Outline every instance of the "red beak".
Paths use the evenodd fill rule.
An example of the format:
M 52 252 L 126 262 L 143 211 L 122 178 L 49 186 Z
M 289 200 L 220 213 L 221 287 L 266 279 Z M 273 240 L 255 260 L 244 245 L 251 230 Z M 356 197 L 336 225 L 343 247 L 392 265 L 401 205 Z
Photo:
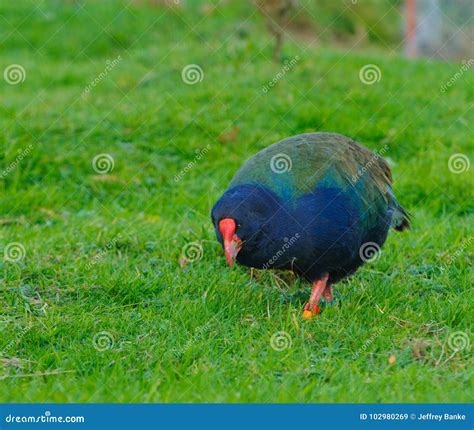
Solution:
M 222 236 L 224 244 L 224 248 L 227 262 L 231 268 L 237 255 L 240 250 L 242 242 L 235 233 L 236 229 L 236 223 L 234 219 L 230 218 L 224 218 L 219 221 L 219 230 Z

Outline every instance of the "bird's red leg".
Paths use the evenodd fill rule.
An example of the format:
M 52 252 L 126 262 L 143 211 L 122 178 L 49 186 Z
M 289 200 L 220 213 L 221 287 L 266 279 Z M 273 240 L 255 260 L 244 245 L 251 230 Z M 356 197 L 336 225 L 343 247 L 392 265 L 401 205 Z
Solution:
M 329 274 L 325 273 L 321 279 L 313 282 L 311 294 L 308 302 L 305 306 L 303 314 L 303 319 L 311 319 L 313 316 L 318 315 L 320 310 L 318 306 L 319 301 L 324 292 L 326 288 L 327 281 L 329 277 Z
M 327 284 L 324 291 L 323 292 L 323 296 L 325 300 L 325 301 L 329 303 L 333 301 L 333 294 L 332 285 L 328 284 Z

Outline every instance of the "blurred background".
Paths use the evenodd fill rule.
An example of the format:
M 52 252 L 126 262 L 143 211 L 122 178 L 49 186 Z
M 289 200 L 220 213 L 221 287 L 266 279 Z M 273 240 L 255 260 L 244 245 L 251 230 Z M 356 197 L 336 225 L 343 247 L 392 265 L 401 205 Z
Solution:
M 392 52 L 404 52 L 411 57 L 420 56 L 439 58 L 446 60 L 471 58 L 473 54 L 474 4 L 472 0 L 269 0 L 134 0 L 123 2 L 115 0 L 53 0 L 33 2 L 24 1 L 19 3 L 32 9 L 22 20 L 35 18 L 50 21 L 66 7 L 81 8 L 88 4 L 104 9 L 129 10 L 135 7 L 148 9 L 150 16 L 162 13 L 164 9 L 173 9 L 177 15 L 186 16 L 187 23 L 195 25 L 193 32 L 196 37 L 206 38 L 206 34 L 199 29 L 199 21 L 206 17 L 214 17 L 218 22 L 226 17 L 234 19 L 221 27 L 224 38 L 236 33 L 242 39 L 255 36 L 255 26 L 266 25 L 272 33 L 276 27 L 281 27 L 286 35 L 302 43 L 328 45 L 341 48 L 362 49 L 372 46 Z M 116 44 L 125 48 L 134 38 L 133 23 L 110 35 Z M 256 8 L 262 13 L 259 19 L 254 15 Z M 69 24 L 65 22 L 62 31 L 66 31 Z M 24 42 L 18 33 L 17 43 Z M 4 22 L 7 28 L 14 23 Z M 91 22 L 91 36 L 95 24 Z M 98 14 L 97 24 L 102 20 Z
M 227 0 L 203 2 L 190 0 L 135 0 L 135 2 L 157 7 L 192 8 L 198 6 L 197 14 L 209 15 L 226 13 L 233 11 L 236 17 L 246 18 L 252 13 L 251 7 L 256 6 L 262 13 L 272 33 L 272 26 L 280 25 L 292 38 L 310 43 L 328 44 L 341 47 L 362 48 L 372 45 L 394 52 L 401 51 L 412 57 L 421 56 L 439 58 L 446 60 L 472 58 L 474 48 L 473 40 L 474 28 L 474 2 L 470 0 L 271 0 Z M 247 23 L 236 27 L 235 31 L 244 37 L 252 30 L 251 25 Z M 81 0 L 75 2 L 80 5 Z

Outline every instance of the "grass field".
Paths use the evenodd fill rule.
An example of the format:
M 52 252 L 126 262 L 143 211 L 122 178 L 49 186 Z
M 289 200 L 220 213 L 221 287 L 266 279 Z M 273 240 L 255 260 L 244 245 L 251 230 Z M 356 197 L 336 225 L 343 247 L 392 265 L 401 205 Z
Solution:
M 0 225 L 0 389 L 0 402 L 472 402 L 472 358 L 469 343 L 472 321 L 472 170 L 466 164 L 472 154 L 474 78 L 472 70 L 459 74 L 461 65 L 424 60 L 410 61 L 380 50 L 352 51 L 288 40 L 283 51 L 291 65 L 282 75 L 283 66 L 271 62 L 271 42 L 260 19 L 244 1 L 212 11 L 195 5 L 174 9 L 131 5 L 121 10 L 116 2 L 77 4 L 55 1 L 19 1 L 0 4 L 1 72 L 13 64 L 21 65 L 19 78 L 11 74 L 1 80 Z M 210 222 L 209 211 L 243 161 L 279 138 L 310 131 L 334 131 L 353 137 L 391 160 L 398 200 L 413 214 L 413 229 L 405 234 L 391 234 L 380 256 L 334 290 L 339 302 L 308 323 L 300 317 L 310 286 L 286 276 L 227 267 Z M 378 66 L 380 80 L 370 85 L 361 82 L 359 71 L 369 63 Z M 189 64 L 199 64 L 203 73 L 194 85 L 183 82 L 182 71 Z M 450 79 L 455 79 L 445 91 L 441 89 Z

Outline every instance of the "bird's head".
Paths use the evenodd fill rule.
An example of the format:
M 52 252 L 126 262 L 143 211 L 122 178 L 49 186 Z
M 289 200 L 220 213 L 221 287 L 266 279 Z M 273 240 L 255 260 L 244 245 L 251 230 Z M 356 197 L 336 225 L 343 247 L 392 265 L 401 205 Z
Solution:
M 225 252 L 227 262 L 231 267 L 238 256 L 243 259 L 251 257 L 260 246 L 265 237 L 264 229 L 268 227 L 267 223 L 275 212 L 275 198 L 269 195 L 270 191 L 260 186 L 248 184 L 234 187 L 225 192 L 213 207 L 211 214 L 217 237 Z

